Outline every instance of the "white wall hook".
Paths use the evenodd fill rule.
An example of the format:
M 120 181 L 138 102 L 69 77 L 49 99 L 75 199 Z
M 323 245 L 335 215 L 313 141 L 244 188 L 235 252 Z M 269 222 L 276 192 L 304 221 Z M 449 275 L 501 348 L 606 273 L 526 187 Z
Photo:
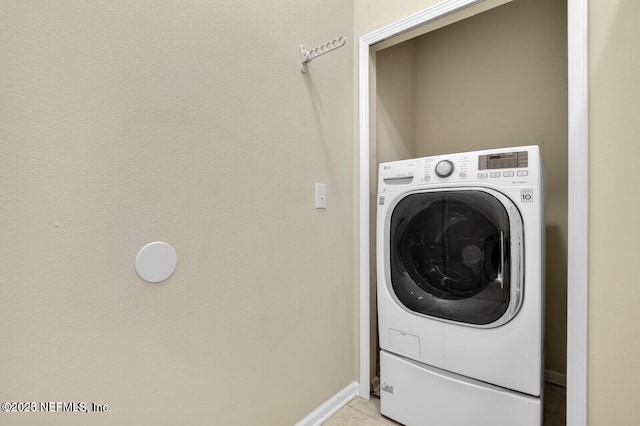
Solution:
M 311 50 L 307 50 L 304 45 L 300 45 L 300 69 L 303 73 L 307 71 L 307 64 L 317 57 L 324 54 L 336 49 L 342 46 L 346 43 L 346 39 L 344 36 L 340 36 L 329 41 Z

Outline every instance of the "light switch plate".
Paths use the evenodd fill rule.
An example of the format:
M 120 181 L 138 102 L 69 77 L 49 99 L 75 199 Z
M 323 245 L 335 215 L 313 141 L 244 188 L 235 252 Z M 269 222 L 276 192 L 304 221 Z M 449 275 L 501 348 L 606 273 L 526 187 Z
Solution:
M 326 201 L 326 184 L 316 183 L 315 186 L 315 205 L 316 209 L 326 209 L 327 206 Z

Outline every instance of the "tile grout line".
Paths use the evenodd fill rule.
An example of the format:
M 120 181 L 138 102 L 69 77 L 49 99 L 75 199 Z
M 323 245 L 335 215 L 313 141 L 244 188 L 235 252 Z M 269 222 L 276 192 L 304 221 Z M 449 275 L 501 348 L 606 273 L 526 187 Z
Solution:
M 365 412 L 354 406 L 353 406 L 349 404 L 351 403 L 347 404 L 351 408 L 367 416 L 368 417 L 377 421 L 378 420 L 372 417 L 372 416 Z
M 367 413 L 353 406 L 347 405 L 351 408 L 363 414 L 368 418 L 376 422 L 376 424 L 378 424 L 384 426 L 386 426 L 378 420 Z
M 382 422 L 381 419 L 379 419 L 370 415 L 369 413 L 365 412 L 358 408 L 354 406 L 349 405 L 351 402 L 348 405 L 352 408 L 361 413 L 365 415 L 379 424 L 385 426 L 387 426 L 387 423 Z M 393 421 L 393 419 L 389 419 L 385 417 L 380 413 L 378 412 L 379 415 L 384 417 L 385 421 L 388 419 L 389 420 Z M 372 395 L 371 398 L 372 399 L 374 398 L 379 399 L 379 398 Z

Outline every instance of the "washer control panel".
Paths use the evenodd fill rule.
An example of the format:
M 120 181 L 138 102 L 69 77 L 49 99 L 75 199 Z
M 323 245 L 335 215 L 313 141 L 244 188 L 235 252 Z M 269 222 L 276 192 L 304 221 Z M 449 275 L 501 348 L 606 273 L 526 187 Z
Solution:
M 379 192 L 398 191 L 407 186 L 426 184 L 454 184 L 480 182 L 493 184 L 501 186 L 516 186 L 535 185 L 539 184 L 542 174 L 542 168 L 538 146 L 499 149 L 419 158 L 385 163 L 381 163 L 379 169 Z
M 514 152 L 499 152 L 490 154 L 478 155 L 478 170 L 514 168 L 524 168 L 528 167 L 528 151 L 518 151 Z

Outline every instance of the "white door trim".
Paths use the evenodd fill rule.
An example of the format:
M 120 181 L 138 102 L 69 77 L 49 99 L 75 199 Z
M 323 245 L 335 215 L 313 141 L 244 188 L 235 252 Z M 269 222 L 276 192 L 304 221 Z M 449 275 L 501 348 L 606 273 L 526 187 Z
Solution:
M 568 4 L 568 177 L 568 320 L 567 356 L 567 426 L 587 426 L 587 365 L 588 299 L 588 168 L 588 0 L 567 0 Z M 371 46 L 479 3 L 485 0 L 448 0 L 435 6 L 381 28 L 359 38 L 359 58 L 358 65 L 359 87 L 359 266 L 360 302 L 360 365 L 359 396 L 369 399 L 370 367 L 370 215 L 370 80 Z
M 588 0 L 567 0 L 568 24 L 568 210 L 567 321 L 567 426 L 588 425 L 588 326 L 589 218 L 589 101 L 588 70 Z

